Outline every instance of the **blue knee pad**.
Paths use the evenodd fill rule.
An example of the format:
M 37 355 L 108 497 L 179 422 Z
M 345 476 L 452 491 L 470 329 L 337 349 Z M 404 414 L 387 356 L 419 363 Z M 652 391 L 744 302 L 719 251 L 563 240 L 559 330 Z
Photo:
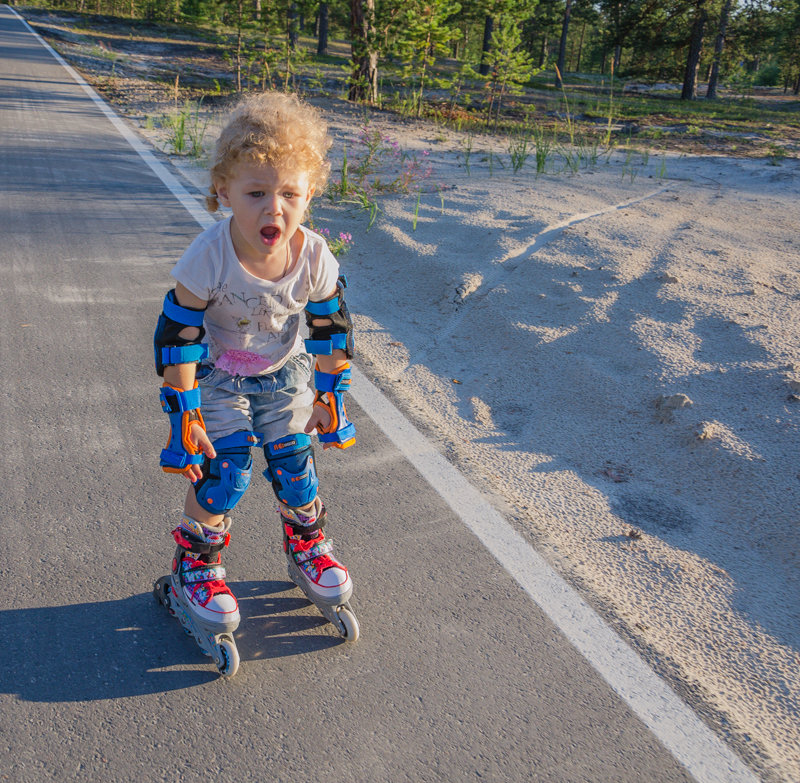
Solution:
M 203 476 L 194 485 L 197 502 L 210 513 L 223 513 L 233 509 L 249 486 L 252 470 L 251 446 L 259 444 L 259 437 L 252 432 L 239 431 L 214 442 L 214 447 L 217 453 L 216 459 L 204 459 Z
M 317 496 L 318 478 L 316 473 L 310 435 L 294 434 L 265 444 L 264 451 L 268 466 L 263 475 L 272 482 L 272 487 L 279 501 L 291 507 L 301 507 L 311 503 Z

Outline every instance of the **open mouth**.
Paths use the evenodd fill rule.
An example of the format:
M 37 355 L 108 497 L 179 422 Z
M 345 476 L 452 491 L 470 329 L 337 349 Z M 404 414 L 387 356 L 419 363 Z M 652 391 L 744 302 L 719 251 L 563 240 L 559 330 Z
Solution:
M 266 243 L 271 244 L 275 242 L 278 238 L 280 234 L 280 229 L 275 226 L 266 226 L 261 229 L 260 233 L 263 239 Z

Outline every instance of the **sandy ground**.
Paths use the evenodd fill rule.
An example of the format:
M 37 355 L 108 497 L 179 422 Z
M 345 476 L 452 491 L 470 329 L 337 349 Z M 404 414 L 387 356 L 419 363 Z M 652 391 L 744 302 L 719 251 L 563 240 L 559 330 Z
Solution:
M 800 162 L 651 156 L 618 151 L 572 173 L 555 154 L 540 177 L 531 159 L 515 174 L 503 139 L 474 138 L 467 171 L 466 136 L 373 114 L 367 127 L 398 143 L 406 158 L 383 154 L 383 181 L 417 163 L 433 167 L 417 206 L 416 193 L 379 196 L 380 214 L 369 230 L 367 213 L 320 198 L 312 210 L 315 227 L 352 233 L 355 244 L 340 260 L 350 282 L 348 300 L 356 316 L 358 363 L 473 482 L 484 490 L 530 540 L 696 709 L 768 780 L 800 780 L 800 593 L 798 532 L 800 395 L 800 246 L 797 235 Z M 359 140 L 363 117 L 338 102 L 325 110 L 336 138 L 334 179 L 345 147 L 352 166 L 364 149 Z M 202 165 L 172 158 L 199 188 L 206 183 Z M 146 134 L 164 149 L 163 134 Z

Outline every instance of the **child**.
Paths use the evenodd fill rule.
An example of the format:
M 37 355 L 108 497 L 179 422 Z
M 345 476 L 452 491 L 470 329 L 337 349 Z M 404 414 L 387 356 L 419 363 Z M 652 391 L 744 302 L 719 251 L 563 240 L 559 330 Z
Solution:
M 331 543 L 322 532 L 327 512 L 316 492 L 318 483 L 310 435 L 316 429 L 324 447 L 346 448 L 354 443 L 355 427 L 348 421 L 341 394 L 349 388 L 353 346 L 351 321 L 344 300 L 344 280 L 324 238 L 300 225 L 312 195 L 325 186 L 330 167 L 326 157 L 331 143 L 325 123 L 314 108 L 287 94 L 265 93 L 248 98 L 236 108 L 218 138 L 211 173 L 209 211 L 217 211 L 220 201 L 233 215 L 205 230 L 193 241 L 171 273 L 178 283 L 167 295 L 154 337 L 157 371 L 163 376 L 162 405 L 170 420 L 170 439 L 160 458 L 164 471 L 183 474 L 191 481 L 182 518 L 173 535 L 178 546 L 171 575 L 157 582 L 157 594 L 170 609 L 172 595 L 185 611 L 177 614 L 206 651 L 217 654 L 220 634 L 233 646 L 231 634 L 240 621 L 237 601 L 226 583 L 220 551 L 229 544 L 230 513 L 251 482 L 251 446 L 262 445 L 268 466 L 264 473 L 277 497 L 290 575 L 332 621 L 331 611 L 345 622 L 338 624 L 345 637 L 357 636 L 357 624 L 347 605 L 353 587 L 347 568 L 333 557 Z M 304 347 L 299 328 L 303 310 L 311 334 Z M 312 357 L 316 353 L 315 394 L 309 387 Z M 234 646 L 227 653 L 238 659 Z

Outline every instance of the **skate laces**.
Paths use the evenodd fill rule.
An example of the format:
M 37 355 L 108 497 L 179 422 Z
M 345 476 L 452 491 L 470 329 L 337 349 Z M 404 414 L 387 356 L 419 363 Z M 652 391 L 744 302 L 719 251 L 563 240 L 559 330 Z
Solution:
M 194 559 L 188 552 L 179 564 L 179 571 L 181 583 L 190 593 L 192 601 L 205 607 L 211 599 L 220 594 L 233 595 L 224 580 L 226 576 L 225 568 L 218 562 L 212 565 L 201 559 Z
M 338 568 L 346 573 L 347 569 L 332 556 L 333 544 L 332 539 L 326 538 L 321 528 L 327 513 L 321 501 L 317 496 L 310 510 L 305 511 L 295 508 L 280 506 L 280 513 L 284 526 L 286 551 L 291 555 L 294 561 L 312 582 L 318 582 L 323 572 L 331 568 Z
M 328 568 L 335 567 L 345 570 L 344 566 L 332 557 L 333 543 L 331 539 L 326 539 L 323 532 L 319 529 L 313 538 L 307 539 L 296 533 L 290 525 L 285 523 L 286 544 L 295 562 L 315 580 Z

